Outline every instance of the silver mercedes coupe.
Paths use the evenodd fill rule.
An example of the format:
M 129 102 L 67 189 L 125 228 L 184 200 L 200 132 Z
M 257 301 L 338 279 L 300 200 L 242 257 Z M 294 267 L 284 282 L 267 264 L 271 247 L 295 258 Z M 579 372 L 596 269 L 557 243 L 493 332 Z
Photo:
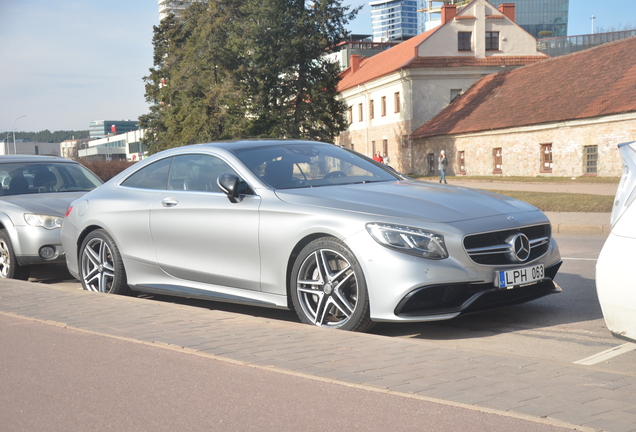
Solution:
M 257 140 L 193 145 L 166 150 L 142 161 L 70 204 L 61 232 L 68 268 L 87 290 L 118 294 L 141 292 L 294 309 L 303 323 L 363 332 L 379 321 L 426 321 L 450 319 L 459 315 L 529 301 L 561 290 L 553 281 L 561 262 L 558 246 L 551 235 L 551 226 L 545 214 L 527 203 L 492 193 L 412 180 L 354 151 L 318 141 Z

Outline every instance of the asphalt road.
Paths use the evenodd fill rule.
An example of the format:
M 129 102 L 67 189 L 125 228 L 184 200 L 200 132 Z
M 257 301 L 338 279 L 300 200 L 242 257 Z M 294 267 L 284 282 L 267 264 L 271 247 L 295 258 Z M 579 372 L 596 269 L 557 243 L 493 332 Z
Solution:
M 334 430 L 363 431 L 510 432 L 554 432 L 570 430 L 537 419 L 532 420 L 433 402 L 414 397 L 277 372 L 251 365 L 226 362 L 203 356 L 73 330 L 0 314 L 0 344 L 4 353 L 0 358 L 0 428 L 3 432 L 146 431 L 317 431 Z

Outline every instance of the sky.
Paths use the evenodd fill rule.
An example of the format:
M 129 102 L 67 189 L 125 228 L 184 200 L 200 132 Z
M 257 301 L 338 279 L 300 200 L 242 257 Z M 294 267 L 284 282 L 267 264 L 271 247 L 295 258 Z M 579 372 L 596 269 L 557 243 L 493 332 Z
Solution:
M 91 120 L 136 120 L 139 116 L 148 112 L 143 78 L 152 66 L 152 47 L 153 26 L 158 25 L 158 0 L 0 0 L 0 132 L 23 131 L 29 132 L 67 130 L 87 130 Z M 603 29 L 610 30 L 636 29 L 636 0 L 570 0 L 568 31 L 569 36 L 592 33 L 592 14 L 596 17 L 594 21 L 595 30 Z M 356 34 L 371 34 L 370 11 L 367 0 L 343 0 L 343 5 L 354 7 L 364 5 L 357 18 L 349 24 L 348 30 Z

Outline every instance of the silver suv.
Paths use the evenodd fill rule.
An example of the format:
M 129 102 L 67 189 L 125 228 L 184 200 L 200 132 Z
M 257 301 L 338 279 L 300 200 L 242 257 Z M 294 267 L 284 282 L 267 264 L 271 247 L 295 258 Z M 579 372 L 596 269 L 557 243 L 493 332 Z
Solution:
M 18 155 L 16 156 L 0 156 L 0 277 L 27 280 L 33 265 L 65 263 L 65 257 L 60 238 L 60 232 L 64 216 L 70 202 L 87 192 L 102 184 L 101 180 L 93 173 L 77 162 L 59 157 Z

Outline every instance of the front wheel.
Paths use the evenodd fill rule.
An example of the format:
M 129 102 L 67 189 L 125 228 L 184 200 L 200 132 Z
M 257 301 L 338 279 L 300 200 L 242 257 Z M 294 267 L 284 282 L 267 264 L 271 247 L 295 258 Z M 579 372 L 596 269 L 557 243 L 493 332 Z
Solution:
M 301 321 L 305 323 L 325 327 L 356 331 L 367 331 L 374 325 L 370 318 L 369 302 L 365 279 L 361 268 L 352 252 L 339 240 L 329 237 L 313 240 L 302 250 L 294 263 L 290 283 L 293 306 Z
M 100 229 L 92 232 L 85 238 L 80 249 L 80 279 L 85 290 L 99 292 L 117 294 L 129 294 L 130 292 L 122 259 L 117 247 L 113 239 L 106 231 Z
M 28 280 L 30 273 L 30 267 L 22 266 L 18 264 L 11 240 L 6 230 L 0 230 L 0 278 L 16 279 L 21 280 Z

